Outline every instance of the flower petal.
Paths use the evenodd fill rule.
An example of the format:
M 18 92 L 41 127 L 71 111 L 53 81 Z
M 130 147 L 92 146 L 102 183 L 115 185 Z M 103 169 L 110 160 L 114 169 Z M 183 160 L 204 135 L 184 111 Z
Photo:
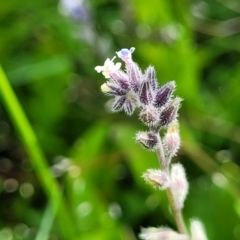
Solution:
M 104 69 L 104 67 L 102 66 L 96 66 L 94 69 L 99 73 L 103 71 Z

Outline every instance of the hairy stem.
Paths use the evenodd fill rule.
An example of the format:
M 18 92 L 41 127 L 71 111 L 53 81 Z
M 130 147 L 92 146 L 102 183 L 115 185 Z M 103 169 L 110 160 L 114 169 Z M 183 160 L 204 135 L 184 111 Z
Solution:
M 170 187 L 166 189 L 167 195 L 172 212 L 174 218 L 176 223 L 177 228 L 179 232 L 179 233 L 184 234 L 188 236 L 188 233 L 183 218 L 181 209 L 177 206 L 177 204 L 173 191 L 172 187 L 170 185 Z M 166 162 L 167 160 L 165 156 L 163 147 L 160 135 L 159 138 L 159 146 L 156 150 L 156 152 L 160 166 L 161 166 L 162 170 L 166 172 L 167 173 L 169 173 L 169 164 Z

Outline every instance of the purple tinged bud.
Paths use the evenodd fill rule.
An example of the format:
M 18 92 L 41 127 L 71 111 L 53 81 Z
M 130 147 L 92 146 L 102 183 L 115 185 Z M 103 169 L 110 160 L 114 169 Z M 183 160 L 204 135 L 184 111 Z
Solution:
M 169 176 L 166 172 L 156 169 L 148 169 L 142 176 L 145 180 L 145 181 L 153 186 L 153 187 L 158 188 L 161 190 L 167 189 L 170 185 L 171 184 Z
M 179 127 L 178 122 L 174 122 L 168 127 L 166 135 L 165 135 L 163 140 L 164 146 L 166 150 L 166 152 L 168 156 L 169 160 L 176 154 L 180 146 L 180 142 Z
M 192 240 L 206 240 L 208 239 L 205 232 L 204 227 L 201 221 L 194 219 L 192 220 L 191 221 L 190 228 L 191 232 Z
M 142 80 L 142 74 L 141 70 L 137 64 L 133 62 L 128 68 L 127 66 L 127 70 L 129 78 L 130 86 L 132 90 L 136 93 L 139 91 Z
M 180 107 L 180 102 L 181 104 L 182 99 L 178 97 L 177 97 L 171 101 L 171 103 L 164 108 L 160 114 L 160 118 L 159 125 L 160 128 L 168 125 L 174 121 L 175 121 L 178 115 L 178 111 Z
M 150 150 L 154 151 L 159 145 L 159 137 L 156 133 L 150 132 L 138 132 L 136 135 L 136 141 L 140 143 L 143 147 L 149 150 Z
M 151 127 L 158 123 L 159 119 L 159 114 L 160 116 L 159 110 L 154 107 L 150 105 L 146 106 L 145 106 L 141 111 L 139 115 L 139 119 L 146 125 L 150 127 Z
M 122 110 L 123 108 L 123 106 L 126 100 L 126 97 L 124 96 L 120 96 L 122 97 L 116 97 L 114 102 L 112 106 L 112 111 L 114 112 L 118 112 Z
M 156 90 L 157 88 L 158 83 L 157 82 L 156 73 L 154 67 L 150 66 L 149 66 L 145 72 L 144 75 L 143 79 L 148 81 L 150 84 L 152 90 Z
M 148 227 L 150 228 L 141 229 L 141 231 L 140 236 L 139 234 L 140 239 L 145 240 L 188 240 L 188 238 L 186 235 L 180 234 L 176 232 L 169 228 L 165 227 L 153 228 L 155 227 Z
M 166 104 L 171 98 L 172 94 L 175 89 L 176 85 L 174 81 L 170 81 L 161 87 L 157 92 L 155 97 L 154 106 L 160 108 Z
M 185 170 L 183 166 L 179 163 L 175 163 L 177 164 L 173 164 L 171 168 L 171 180 L 173 193 L 175 197 L 177 205 L 178 208 L 181 209 L 183 208 L 184 204 L 188 191 L 189 187 L 188 182 L 186 178 Z

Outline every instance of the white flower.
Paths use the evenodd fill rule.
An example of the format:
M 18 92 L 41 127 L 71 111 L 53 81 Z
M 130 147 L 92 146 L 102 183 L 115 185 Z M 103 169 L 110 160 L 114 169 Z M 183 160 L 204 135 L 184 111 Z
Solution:
M 121 66 L 121 63 L 118 63 L 114 64 L 113 60 L 117 57 L 113 57 L 111 61 L 108 57 L 106 60 L 107 61 L 105 61 L 103 66 L 96 66 L 95 69 L 98 73 L 102 72 L 102 74 L 103 74 L 105 78 L 110 78 L 111 71 L 112 72 L 119 70 Z

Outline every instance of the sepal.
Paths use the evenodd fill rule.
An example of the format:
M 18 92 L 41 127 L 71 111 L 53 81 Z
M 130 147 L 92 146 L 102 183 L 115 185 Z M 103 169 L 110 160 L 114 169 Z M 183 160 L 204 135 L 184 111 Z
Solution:
M 129 80 L 130 86 L 133 91 L 133 92 L 137 93 L 139 92 L 142 80 L 142 74 L 141 70 L 137 64 L 133 62 L 131 65 L 127 66 L 127 73 L 129 77 Z
M 180 102 L 181 104 L 182 99 L 178 97 L 177 97 L 171 101 L 171 103 L 164 108 L 161 113 L 160 115 L 159 128 L 167 126 L 174 121 L 175 121 L 178 115 L 178 111 L 180 107 Z
M 114 112 L 118 112 L 122 110 L 125 102 L 126 101 L 126 97 L 124 96 L 119 96 L 121 97 L 116 97 L 114 100 L 112 107 L 112 111 Z
M 176 87 L 175 81 L 170 81 L 161 87 L 157 92 L 155 97 L 154 106 L 160 108 L 164 106 L 171 98 L 172 94 Z
M 158 84 L 156 76 L 156 74 L 155 70 L 153 66 L 149 66 L 146 70 L 144 74 L 143 79 L 148 81 L 150 84 L 153 91 L 155 91 L 157 88 Z

